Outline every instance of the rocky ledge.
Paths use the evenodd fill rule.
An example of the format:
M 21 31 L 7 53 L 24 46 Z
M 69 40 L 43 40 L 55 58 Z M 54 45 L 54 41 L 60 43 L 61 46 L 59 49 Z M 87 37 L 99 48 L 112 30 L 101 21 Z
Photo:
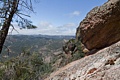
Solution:
M 54 72 L 49 76 L 50 77 L 44 80 L 120 80 L 120 41 L 118 42 L 117 43 L 103 49 L 99 51 L 95 54 L 88 56 L 85 57 L 79 60 L 73 62 L 69 64 L 62 68 L 61 68 L 55 72 Z

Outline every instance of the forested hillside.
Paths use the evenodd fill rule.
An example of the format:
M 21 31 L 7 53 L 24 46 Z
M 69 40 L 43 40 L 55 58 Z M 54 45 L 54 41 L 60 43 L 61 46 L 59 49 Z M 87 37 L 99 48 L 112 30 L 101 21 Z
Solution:
M 62 48 L 66 41 L 69 42 L 69 39 L 73 39 L 74 41 L 74 36 L 56 36 L 38 35 L 9 35 L 6 40 L 1 56 L 0 61 L 0 79 L 4 79 L 4 80 L 8 79 L 12 79 L 16 80 L 17 79 L 21 80 L 22 78 L 23 80 L 36 79 L 34 80 L 38 79 L 40 80 L 45 78 L 52 72 L 56 70 L 57 70 L 57 68 L 61 67 L 74 60 L 79 59 L 77 58 L 67 58 L 64 53 L 62 49 Z M 77 55 L 77 57 L 81 57 L 79 56 Z
M 3 56 L 7 55 L 8 56 L 16 56 L 21 54 L 22 53 L 26 52 L 26 51 L 31 53 L 36 52 L 41 54 L 45 54 L 46 55 L 50 53 L 51 54 L 52 54 L 57 51 L 61 51 L 62 49 L 63 44 L 65 43 L 64 40 L 68 40 L 72 38 L 74 38 L 74 36 L 56 36 L 40 35 L 11 35 L 7 37 L 4 48 L 2 54 Z

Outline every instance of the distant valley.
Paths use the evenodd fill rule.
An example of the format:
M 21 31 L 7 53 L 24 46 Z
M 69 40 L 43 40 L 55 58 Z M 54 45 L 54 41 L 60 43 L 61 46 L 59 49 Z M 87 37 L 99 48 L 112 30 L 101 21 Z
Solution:
M 75 36 L 58 36 L 54 35 L 56 36 L 42 35 L 9 35 L 6 40 L 3 51 L 2 52 L 2 56 L 5 57 L 3 56 L 10 57 L 14 57 L 20 55 L 20 54 L 25 52 L 26 51 L 30 53 L 31 53 L 35 52 L 40 54 L 44 56 L 53 54 L 55 52 L 62 51 L 62 47 L 65 42 L 66 41 L 70 39 L 75 38 Z

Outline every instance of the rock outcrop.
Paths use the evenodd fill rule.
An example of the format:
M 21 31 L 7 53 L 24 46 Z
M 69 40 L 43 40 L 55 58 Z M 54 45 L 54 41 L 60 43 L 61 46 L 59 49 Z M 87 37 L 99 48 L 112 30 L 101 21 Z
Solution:
M 110 0 L 107 2 L 100 7 L 96 7 L 88 13 L 85 19 L 81 22 L 79 27 L 77 29 L 76 36 L 76 40 L 79 41 L 81 40 L 84 48 L 85 45 L 85 48 L 90 50 L 90 53 L 95 51 L 98 50 L 100 50 L 94 54 L 87 56 L 86 56 L 83 58 L 73 62 L 61 68 L 54 72 L 46 79 L 44 80 L 120 80 L 120 0 Z M 67 49 L 66 47 L 65 49 Z
M 55 72 L 52 73 L 49 78 L 45 79 L 46 80 L 120 80 L 120 41 L 118 42 L 117 43 L 103 49 L 99 51 L 95 54 L 88 56 L 85 57 L 79 60 L 73 62 L 69 64 L 62 68 L 61 68 Z
M 86 48 L 90 50 L 97 49 L 101 49 L 105 47 L 109 46 L 114 43 L 119 41 L 120 39 L 120 0 L 109 0 L 109 1 L 102 5 L 103 6 L 97 7 L 96 7 L 89 12 L 84 20 L 82 21 L 77 29 L 76 36 L 77 39 L 82 41 L 82 42 L 86 47 Z
M 71 54 L 71 55 L 77 51 L 77 47 L 75 43 L 75 39 L 70 39 L 69 41 L 64 44 L 66 45 L 63 45 L 63 50 L 65 53 L 66 54 Z

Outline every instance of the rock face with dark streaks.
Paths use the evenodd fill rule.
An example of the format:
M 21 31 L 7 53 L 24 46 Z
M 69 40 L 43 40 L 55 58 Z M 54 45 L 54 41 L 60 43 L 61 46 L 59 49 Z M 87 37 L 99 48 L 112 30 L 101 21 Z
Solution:
M 77 40 L 81 40 L 84 45 L 85 45 L 87 49 L 91 50 L 96 49 L 100 49 L 108 46 L 114 43 L 119 41 L 120 39 L 120 0 L 109 0 L 109 1 L 102 5 L 103 6 L 97 7 L 96 7 L 89 12 L 86 17 L 80 24 L 78 28 L 77 27 L 76 38 Z

